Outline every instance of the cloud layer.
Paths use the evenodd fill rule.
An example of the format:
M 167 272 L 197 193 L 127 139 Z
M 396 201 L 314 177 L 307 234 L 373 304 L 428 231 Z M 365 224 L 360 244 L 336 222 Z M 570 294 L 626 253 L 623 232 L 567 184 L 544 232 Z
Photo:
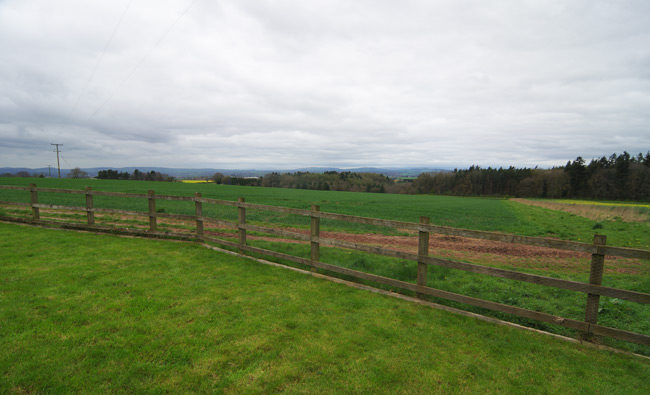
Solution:
M 249 168 L 287 168 L 307 166 L 447 166 L 484 165 L 553 166 L 580 155 L 589 158 L 626 150 L 632 153 L 650 150 L 650 3 L 643 1 L 308 1 L 157 1 L 5 0 L 0 3 L 0 166 L 41 167 L 56 160 L 49 143 L 63 143 L 64 162 L 71 167 L 130 166 Z M 119 20 L 119 25 L 105 53 L 106 45 Z

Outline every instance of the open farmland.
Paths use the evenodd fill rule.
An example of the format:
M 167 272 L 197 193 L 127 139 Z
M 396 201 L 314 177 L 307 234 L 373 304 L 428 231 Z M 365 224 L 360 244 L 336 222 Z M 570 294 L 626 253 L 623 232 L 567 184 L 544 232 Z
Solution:
M 649 393 L 650 365 L 646 359 L 597 350 L 534 333 L 496 325 L 390 298 L 187 244 L 42 229 L 11 224 L 0 224 L 0 275 L 2 279 L 0 313 L 0 393 L 63 392 L 186 392 L 409 393 L 533 393 Z
M 567 212 L 598 221 L 605 220 L 618 220 L 624 222 L 646 222 L 650 221 L 650 205 L 639 203 L 581 201 L 577 200 L 521 199 L 511 199 L 515 202 Z
M 305 208 L 310 202 L 331 207 L 326 211 L 408 220 L 414 211 L 412 205 L 430 215 L 433 223 L 445 224 L 445 219 L 469 221 L 470 215 L 475 217 L 480 229 L 490 224 L 518 229 L 517 234 L 529 235 L 532 228 L 545 228 L 543 235 L 559 237 L 575 230 L 580 224 L 590 226 L 588 238 L 577 237 L 573 240 L 590 242 L 594 232 L 593 221 L 579 216 L 504 200 L 460 198 L 285 190 L 210 185 L 202 191 L 204 197 L 228 198 L 243 195 L 251 202 Z M 589 275 L 590 255 L 494 242 L 433 234 L 430 243 L 432 256 L 586 283 Z M 427 284 L 435 288 L 521 308 L 544 312 L 576 320 L 583 320 L 585 295 L 533 284 L 523 284 L 511 280 L 499 279 L 437 266 L 431 270 Z M 369 225 L 352 224 L 340 221 L 323 221 L 323 237 L 387 247 L 414 253 L 418 250 L 413 233 Z M 415 282 L 416 265 L 403 260 L 325 247 L 321 254 L 323 261 L 334 263 L 339 266 L 409 282 Z M 602 297 L 600 324 L 639 333 L 650 333 L 650 309 L 646 306 L 623 300 Z M 606 261 L 604 286 L 646 293 L 650 288 L 649 263 L 632 259 L 613 258 Z M 310 254 L 309 244 L 299 243 L 276 236 L 270 237 L 251 231 L 249 239 L 250 245 L 309 259 Z M 309 218 L 250 210 L 247 221 L 258 225 L 279 224 L 294 232 L 309 232 Z M 181 190 L 175 184 L 109 181 L 92 186 L 97 190 L 108 190 L 105 186 L 130 192 L 144 192 L 147 188 L 155 188 L 158 194 L 193 195 L 187 189 Z M 565 335 L 577 336 L 573 330 L 535 321 L 434 299 L 439 302 Z M 612 236 L 619 245 L 629 246 L 636 235 L 634 229 L 640 229 L 641 237 L 636 243 L 647 243 L 647 230 L 635 226 L 648 226 L 643 223 L 630 224 L 617 220 L 612 222 Z M 126 199 L 97 196 L 96 206 L 123 207 L 143 211 L 143 200 Z M 78 206 L 79 195 L 56 195 L 39 192 L 39 201 Z M 187 202 L 161 201 L 158 208 L 170 213 L 192 213 L 194 206 Z M 174 221 L 163 225 L 168 232 L 192 232 L 193 221 Z M 122 223 L 131 227 L 148 228 L 148 219 L 113 218 L 114 224 Z M 210 235 L 234 240 L 238 237 L 234 229 L 210 228 L 206 230 Z M 222 207 L 209 215 L 236 221 L 237 212 L 231 207 Z M 650 355 L 647 347 L 607 340 L 607 344 Z M 53 212 L 43 214 L 60 219 L 85 221 L 85 214 Z M 64 184 L 76 182 L 78 186 L 86 180 L 54 180 Z M 372 214 L 378 207 L 385 209 L 380 213 Z M 620 227 L 621 222 L 632 228 Z M 132 191 L 134 185 L 142 189 Z M 22 192 L 2 190 L 7 193 Z
M 600 221 L 561 211 L 527 205 L 503 199 L 476 198 L 424 195 L 402 195 L 305 190 L 202 184 L 81 179 L 56 179 L 0 178 L 0 185 L 15 185 L 26 186 L 35 182 L 39 187 L 79 189 L 89 186 L 95 190 L 132 193 L 145 193 L 151 189 L 160 194 L 191 196 L 197 191 L 207 198 L 233 200 L 244 195 L 246 202 L 306 209 L 312 204 L 320 205 L 322 211 L 386 219 L 417 222 L 420 216 L 429 216 L 432 224 L 461 228 L 502 232 L 528 236 L 555 237 L 559 239 L 590 242 L 594 233 L 606 235 L 608 245 L 650 249 L 650 221 L 640 222 L 627 222 L 617 219 Z M 95 203 L 99 206 L 147 211 L 145 206 L 135 206 L 132 200 L 107 199 Z M 79 201 L 77 196 L 57 196 L 49 201 L 45 193 L 42 198 L 44 203 L 76 205 Z M 165 202 L 166 206 L 160 206 L 170 212 L 191 213 L 194 207 L 178 202 Z M 28 194 L 12 191 L 0 190 L 0 201 L 16 199 L 27 202 L 29 198 Z M 358 231 L 369 231 L 362 226 Z

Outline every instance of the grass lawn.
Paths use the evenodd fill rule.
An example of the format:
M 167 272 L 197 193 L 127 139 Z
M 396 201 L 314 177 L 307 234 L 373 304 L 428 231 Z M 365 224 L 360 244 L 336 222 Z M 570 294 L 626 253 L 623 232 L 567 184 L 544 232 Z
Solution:
M 640 393 L 650 393 L 650 362 L 645 359 L 596 350 L 538 334 L 492 324 L 352 288 L 183 243 L 125 238 L 51 230 L 0 223 L 0 393 L 51 392 L 188 392 L 411 393 Z
M 499 278 L 442 267 L 428 266 L 427 286 L 464 295 L 577 320 L 584 320 L 586 300 L 586 294 L 513 280 Z M 320 253 L 321 261 L 343 267 L 409 282 L 416 283 L 417 265 L 413 262 L 400 259 L 335 248 L 322 247 Z M 615 298 L 601 297 L 598 324 L 643 334 L 650 334 L 650 305 L 643 304 Z M 430 301 L 558 334 L 574 338 L 580 335 L 577 331 L 557 325 L 433 297 L 425 297 Z M 650 264 L 633 266 L 634 274 L 609 272 L 605 276 L 605 284 L 611 287 L 647 293 L 650 288 Z M 555 266 L 552 271 L 504 265 L 489 265 L 522 272 L 588 283 L 588 271 L 577 271 L 572 267 Z M 252 240 L 247 244 L 308 259 L 311 252 L 309 244 L 290 244 L 278 242 Z M 603 344 L 645 355 L 650 357 L 650 347 L 634 343 L 604 337 L 599 340 Z M 327 274 L 380 288 L 395 291 L 392 287 L 333 273 Z M 276 258 L 259 256 L 265 259 L 292 266 L 305 268 L 298 264 Z M 413 292 L 403 291 L 403 293 L 414 296 Z

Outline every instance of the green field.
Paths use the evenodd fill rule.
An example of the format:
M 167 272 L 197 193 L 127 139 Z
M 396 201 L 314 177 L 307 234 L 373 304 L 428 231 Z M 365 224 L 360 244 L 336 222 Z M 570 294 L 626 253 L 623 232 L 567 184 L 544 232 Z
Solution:
M 427 286 L 481 299 L 537 311 L 544 312 L 571 319 L 584 320 L 586 295 L 582 293 L 512 280 L 498 278 L 447 268 L 430 266 L 428 270 Z M 415 283 L 417 266 L 414 262 L 359 252 L 325 247 L 321 247 L 320 255 L 321 261 L 343 267 L 409 282 Z M 614 298 L 601 297 L 598 324 L 643 334 L 650 334 L 650 305 L 642 304 Z M 578 332 L 561 326 L 488 310 L 481 308 L 432 297 L 426 298 L 434 302 L 516 323 L 522 325 L 575 338 L 580 336 Z M 647 293 L 650 291 L 650 264 L 645 262 L 637 273 L 607 273 L 602 284 L 611 287 Z M 502 264 L 495 264 L 491 266 L 522 272 L 588 283 L 588 263 L 584 263 L 585 271 L 579 274 L 561 267 L 551 270 L 537 270 Z M 287 244 L 276 242 L 254 240 L 247 243 L 251 245 L 309 259 L 311 246 L 303 244 Z M 650 347 L 603 337 L 600 343 L 650 356 Z M 368 281 L 358 280 L 328 272 L 327 274 L 389 290 L 395 289 Z M 279 259 L 263 257 L 290 266 L 301 266 Z M 415 294 L 403 291 L 410 296 Z
M 145 193 L 150 189 L 165 195 L 191 196 L 196 192 L 202 193 L 203 197 L 235 201 L 240 196 L 246 197 L 246 202 L 307 209 L 313 204 L 320 205 L 322 211 L 370 217 L 414 222 L 418 222 L 420 216 L 429 216 L 432 224 L 470 229 L 503 232 L 529 236 L 554 237 L 573 241 L 591 242 L 595 232 L 608 236 L 608 245 L 650 249 L 650 222 L 595 221 L 565 212 L 530 206 L 503 199 L 473 198 L 424 195 L 404 195 L 304 190 L 218 185 L 135 181 L 9 178 L 0 178 L 0 185 L 17 185 L 26 186 L 33 181 L 40 187 L 79 189 L 89 186 L 96 190 L 135 193 Z M 146 200 L 95 197 L 96 207 L 128 209 L 146 211 Z M 42 203 L 84 206 L 83 196 L 40 193 L 38 200 Z M 269 216 L 262 213 L 251 213 L 248 220 L 307 227 L 308 222 L 301 218 Z M 188 202 L 158 202 L 158 206 L 168 212 L 193 214 L 194 207 Z M 236 218 L 236 210 L 225 207 L 206 207 L 205 214 L 231 220 Z M 324 228 L 343 229 L 355 232 L 386 231 L 360 225 L 355 228 L 333 221 L 323 223 Z M 28 192 L 0 190 L 0 200 L 13 200 L 29 202 Z
M 60 231 L 0 223 L 0 393 L 174 393 L 185 392 L 269 393 L 283 391 L 293 393 L 595 393 L 645 394 L 650 392 L 650 364 L 647 359 L 601 351 L 530 332 L 492 324 L 352 288 L 183 243 Z
M 543 236 L 590 242 L 595 232 L 606 234 L 610 245 L 650 248 L 650 226 L 643 222 L 601 221 L 598 229 L 594 230 L 595 221 L 565 212 L 527 205 L 507 200 L 422 195 L 418 196 L 301 190 L 197 184 L 141 182 L 137 181 L 36 179 L 39 186 L 78 189 L 87 185 L 96 190 L 139 193 L 152 189 L 159 194 L 190 196 L 199 191 L 205 197 L 228 200 L 244 196 L 247 202 L 307 209 L 312 204 L 321 205 L 321 211 L 416 222 L 422 214 L 429 216 L 434 224 L 472 229 L 498 231 L 530 236 Z M 428 286 L 465 295 L 579 320 L 584 319 L 585 294 L 438 267 L 429 267 Z M 416 265 L 412 262 L 362 253 L 322 247 L 320 259 L 324 262 L 414 283 L 416 276 Z M 567 266 L 560 260 L 548 267 L 528 266 L 535 258 L 502 259 L 497 255 L 483 261 L 473 257 L 459 260 L 530 273 L 584 282 L 588 281 L 590 259 L 574 260 Z M 602 297 L 599 324 L 645 334 L 650 334 L 650 306 L 627 301 Z M 608 260 L 603 285 L 646 293 L 650 293 L 650 262 Z M 437 302 L 533 327 L 569 336 L 577 336 L 575 332 L 562 327 L 441 300 L 431 299 Z M 253 223 L 309 228 L 309 218 L 298 216 L 247 210 L 247 221 Z M 321 231 L 329 230 L 362 233 L 402 234 L 392 229 L 334 221 L 322 220 Z M 249 240 L 249 244 L 306 258 L 310 256 L 310 245 L 256 240 Z M 146 211 L 148 203 L 143 199 L 123 199 L 95 196 L 95 206 Z M 39 202 L 83 206 L 85 201 L 82 195 L 39 193 Z M 157 207 L 169 213 L 195 213 L 192 202 L 177 202 L 157 201 Z M 236 208 L 204 204 L 204 213 L 221 219 L 236 220 Z M 650 356 L 650 348 L 603 338 L 607 344 Z M 0 190 L 0 200 L 28 201 L 28 192 Z M 0 184 L 27 185 L 35 179 L 0 178 Z M 68 214 L 67 220 L 85 221 L 85 214 Z M 130 224 L 147 226 L 148 219 L 131 220 Z M 30 211 L 23 210 L 23 215 L 28 216 Z

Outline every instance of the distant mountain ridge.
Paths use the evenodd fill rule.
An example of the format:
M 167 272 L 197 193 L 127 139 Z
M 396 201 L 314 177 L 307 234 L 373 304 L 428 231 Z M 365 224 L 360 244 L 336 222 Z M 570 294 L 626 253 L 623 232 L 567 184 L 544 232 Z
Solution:
M 379 173 L 392 178 L 405 177 L 417 177 L 419 174 L 429 172 L 439 172 L 450 171 L 448 169 L 425 167 L 386 168 L 372 167 L 348 168 L 326 167 L 309 167 L 286 170 L 230 169 L 204 168 L 176 168 L 156 167 L 136 166 L 134 167 L 106 167 L 80 168 L 91 177 L 95 177 L 99 171 L 108 169 L 123 172 L 133 173 L 136 169 L 142 172 L 149 172 L 153 171 L 163 173 L 173 177 L 180 178 L 210 177 L 215 173 L 219 172 L 229 176 L 244 177 L 262 176 L 273 172 L 282 173 L 306 172 L 317 173 L 322 173 L 326 171 L 369 173 Z M 32 174 L 57 177 L 57 168 L 22 168 L 4 167 L 0 169 L 0 174 L 6 173 L 15 174 L 22 171 Z M 71 169 L 61 169 L 61 177 L 67 177 Z

